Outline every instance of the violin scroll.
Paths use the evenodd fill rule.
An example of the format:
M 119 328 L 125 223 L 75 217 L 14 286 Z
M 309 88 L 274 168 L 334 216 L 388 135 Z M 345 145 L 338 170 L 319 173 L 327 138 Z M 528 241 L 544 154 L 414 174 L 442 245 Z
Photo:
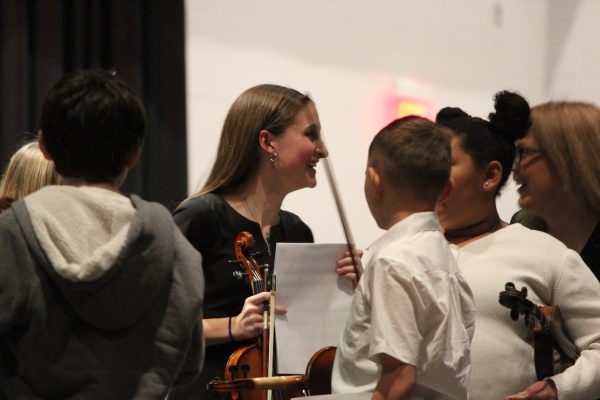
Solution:
M 243 230 L 235 237 L 234 248 L 235 260 L 230 260 L 229 264 L 235 264 L 241 267 L 243 271 L 233 271 L 233 277 L 237 280 L 245 280 L 251 287 L 254 295 L 265 290 L 266 278 L 268 276 L 269 264 L 260 265 L 255 261 L 255 257 L 262 257 L 264 253 L 258 252 L 251 252 L 256 242 L 252 234 Z
M 534 359 L 537 377 L 541 380 L 563 370 L 574 363 L 579 356 L 579 350 L 564 332 L 558 306 L 543 306 L 535 304 L 527 299 L 528 292 L 525 286 L 519 291 L 512 282 L 506 282 L 504 291 L 499 293 L 499 301 L 501 305 L 510 309 L 511 318 L 516 321 L 520 315 L 524 315 L 526 327 L 530 317 L 533 318 L 534 346 Z M 560 357 L 556 357 L 553 350 L 557 350 Z
M 525 325 L 528 326 L 530 317 L 532 314 L 538 319 L 539 307 L 527 299 L 528 292 L 526 287 L 522 287 L 520 291 L 516 289 L 515 285 L 511 282 L 507 282 L 505 285 L 505 290 L 499 293 L 499 301 L 501 305 L 510 309 L 510 315 L 512 320 L 514 321 L 518 320 L 520 314 L 524 316 Z

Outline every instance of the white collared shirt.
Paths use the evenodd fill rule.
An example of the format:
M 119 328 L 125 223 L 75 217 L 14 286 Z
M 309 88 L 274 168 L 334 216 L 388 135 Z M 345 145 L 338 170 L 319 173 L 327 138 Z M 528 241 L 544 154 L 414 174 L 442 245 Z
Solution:
M 393 226 L 369 248 L 370 257 L 355 293 L 350 313 L 337 350 L 332 377 L 332 389 L 334 393 L 373 392 L 381 375 L 379 356 L 385 354 L 417 368 L 417 388 L 414 396 L 426 399 L 467 399 L 466 381 L 469 373 L 470 359 L 469 347 L 473 335 L 475 310 L 470 289 L 462 277 L 455 260 L 441 232 L 434 213 L 426 212 L 411 215 Z

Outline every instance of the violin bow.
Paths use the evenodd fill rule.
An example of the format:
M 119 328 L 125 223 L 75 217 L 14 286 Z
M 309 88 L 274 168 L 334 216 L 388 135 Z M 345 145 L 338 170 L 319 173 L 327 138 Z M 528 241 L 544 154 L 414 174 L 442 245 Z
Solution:
M 275 311 L 275 306 L 276 298 L 275 300 L 276 284 L 276 276 L 272 275 L 271 280 L 272 278 L 270 294 L 269 319 L 269 341 L 268 345 L 269 349 L 268 362 L 268 368 L 267 377 L 272 379 L 273 375 L 273 361 L 274 347 L 274 343 Z M 272 400 L 272 390 L 267 390 L 267 400 Z
M 353 265 L 357 278 L 357 283 L 363 272 L 363 267 L 360 263 L 356 261 L 354 252 L 355 244 L 345 213 L 341 198 L 338 191 L 335 177 L 328 158 L 323 158 L 322 161 L 324 164 L 326 173 L 337 208 L 349 251 L 350 252 Z

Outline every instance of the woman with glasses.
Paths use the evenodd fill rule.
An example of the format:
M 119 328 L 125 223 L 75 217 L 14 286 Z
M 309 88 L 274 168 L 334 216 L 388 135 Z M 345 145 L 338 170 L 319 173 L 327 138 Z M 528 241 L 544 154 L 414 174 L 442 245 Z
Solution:
M 451 178 L 454 182 L 454 188 L 447 200 L 438 206 L 437 211 L 441 225 L 457 259 L 461 272 L 471 288 L 477 308 L 474 337 L 471 346 L 471 376 L 468 387 L 471 400 L 507 399 L 573 399 L 587 400 L 600 398 L 600 303 L 589 299 L 600 299 L 600 284 L 585 265 L 579 255 L 548 234 L 528 229 L 519 224 L 509 225 L 500 219 L 496 206 L 496 198 L 509 176 L 516 154 L 523 162 L 544 156 L 543 150 L 535 143 L 520 142 L 530 127 L 530 111 L 527 102 L 516 93 L 500 92 L 495 97 L 495 112 L 489 115 L 489 121 L 470 116 L 459 108 L 444 108 L 437 114 L 437 122 L 453 130 L 451 143 L 452 159 Z M 504 289 L 507 282 L 513 282 L 517 288 L 527 287 L 529 300 L 535 304 L 560 306 L 566 332 L 581 352 L 581 356 L 574 365 L 546 380 L 538 380 L 534 360 L 534 346 L 533 323 L 526 325 L 521 321 L 513 322 L 508 309 L 499 304 L 498 295 Z M 515 150 L 515 139 L 519 145 Z
M 517 157 L 514 164 L 514 177 L 519 186 L 519 205 L 529 216 L 523 217 L 523 212 L 513 219 L 530 227 L 544 230 L 561 241 L 569 248 L 578 252 L 595 275 L 600 279 L 600 108 L 591 104 L 576 102 L 550 102 L 531 108 L 532 125 L 524 137 L 516 141 Z

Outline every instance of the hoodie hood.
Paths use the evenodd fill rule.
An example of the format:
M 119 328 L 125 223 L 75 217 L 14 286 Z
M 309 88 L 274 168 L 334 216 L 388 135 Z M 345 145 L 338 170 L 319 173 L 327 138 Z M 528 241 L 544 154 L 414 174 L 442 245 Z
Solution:
M 42 192 L 36 193 L 25 200 L 34 230 L 39 243 L 56 273 L 65 279 L 74 282 L 90 282 L 99 278 L 115 265 L 115 261 L 125 245 L 135 210 L 129 198 L 115 192 L 94 187 L 52 186 Z
M 88 323 L 102 329 L 119 329 L 132 325 L 142 317 L 164 287 L 171 280 L 174 254 L 173 247 L 174 226 L 167 210 L 160 205 L 146 202 L 135 196 L 128 198 L 120 194 L 96 187 L 48 186 L 25 198 L 23 211 L 15 213 L 30 245 L 39 258 L 40 264 L 49 277 L 56 283 L 65 299 L 76 313 Z

